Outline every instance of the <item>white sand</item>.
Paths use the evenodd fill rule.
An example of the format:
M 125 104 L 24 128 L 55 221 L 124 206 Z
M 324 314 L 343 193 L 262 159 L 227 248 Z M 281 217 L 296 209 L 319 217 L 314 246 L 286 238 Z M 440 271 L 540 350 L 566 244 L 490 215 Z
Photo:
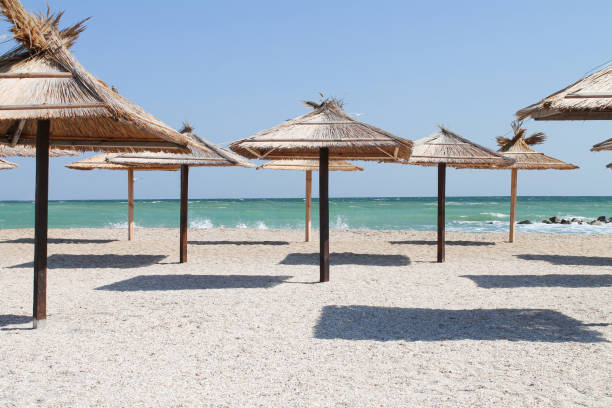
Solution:
M 48 322 L 45 330 L 31 330 L 32 272 L 32 230 L 2 230 L 0 234 L 0 406 L 109 407 L 197 406 L 226 407 L 430 407 L 496 406 L 501 407 L 612 407 L 612 241 L 610 236 L 521 235 L 516 245 L 505 244 L 503 235 L 448 234 L 449 240 L 477 241 L 480 245 L 448 245 L 446 264 L 434 264 L 435 250 L 433 233 L 356 231 L 333 231 L 331 282 L 318 285 L 318 242 L 302 243 L 302 231 L 191 230 L 189 264 L 178 264 L 178 232 L 174 230 L 137 230 L 135 242 L 125 242 L 125 230 L 51 230 L 48 288 Z

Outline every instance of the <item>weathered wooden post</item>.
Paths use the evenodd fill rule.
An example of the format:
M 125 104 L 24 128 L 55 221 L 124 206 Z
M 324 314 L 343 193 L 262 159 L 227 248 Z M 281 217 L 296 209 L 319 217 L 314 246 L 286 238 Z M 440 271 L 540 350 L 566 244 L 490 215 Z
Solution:
M 50 120 L 38 120 L 37 125 L 36 148 L 36 179 L 35 202 L 35 226 L 34 269 L 33 310 L 33 329 L 44 328 L 46 321 L 47 254 L 48 220 L 48 194 L 49 172 L 49 158 Z
M 306 198 L 305 211 L 306 211 L 305 218 L 305 242 L 310 242 L 311 238 L 311 218 L 312 196 L 312 171 L 307 169 L 306 174 Z
M 188 229 L 188 177 L 189 167 L 186 165 L 181 165 L 181 188 L 180 197 L 181 195 L 180 204 L 180 263 L 184 263 L 187 262 L 187 251 Z
M 517 193 L 517 181 L 518 169 L 514 168 L 511 171 L 511 196 L 510 219 L 509 242 L 512 243 L 515 241 L 516 215 Z
M 133 240 L 134 234 L 134 170 L 130 168 L 128 171 L 128 240 Z
M 329 193 L 328 189 L 329 181 L 329 148 L 321 148 L 320 151 L 319 176 L 319 185 L 320 215 L 320 282 L 329 282 L 329 269 L 330 265 L 329 252 Z
M 445 261 L 445 195 L 446 173 L 446 163 L 438 163 L 438 214 L 437 237 L 437 262 L 441 263 Z

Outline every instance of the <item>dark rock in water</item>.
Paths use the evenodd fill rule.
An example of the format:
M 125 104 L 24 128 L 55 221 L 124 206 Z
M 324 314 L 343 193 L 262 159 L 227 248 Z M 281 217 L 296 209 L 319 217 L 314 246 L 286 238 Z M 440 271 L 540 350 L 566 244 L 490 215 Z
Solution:
M 582 225 L 583 223 L 584 222 L 580 220 L 579 222 L 578 220 L 578 225 Z
M 577 222 L 581 221 L 577 218 L 572 218 L 571 221 L 572 223 Z
M 601 222 L 597 220 L 595 220 L 590 222 L 587 224 L 593 225 L 597 225 L 595 226 L 601 225 Z
M 604 222 L 606 222 L 606 218 L 605 216 L 601 216 L 597 218 L 597 221 Z
M 517 223 L 521 225 L 528 224 L 532 224 L 532 222 L 528 220 L 524 220 Z
M 555 216 L 550 218 L 548 219 L 550 220 L 552 224 L 553 223 L 557 224 L 561 222 L 561 219 L 559 217 Z
M 543 222 L 541 223 L 546 224 L 552 224 L 552 222 L 550 220 L 546 219 L 541 221 Z
M 570 224 L 572 223 L 568 220 L 564 219 L 562 219 L 560 223 L 566 225 Z
M 608 218 L 606 222 L 608 223 L 612 223 L 612 217 Z

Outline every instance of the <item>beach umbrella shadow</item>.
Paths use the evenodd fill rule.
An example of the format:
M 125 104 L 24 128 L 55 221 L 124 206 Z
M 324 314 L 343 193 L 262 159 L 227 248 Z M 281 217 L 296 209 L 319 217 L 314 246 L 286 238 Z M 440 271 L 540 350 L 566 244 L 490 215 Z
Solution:
M 455 246 L 491 246 L 496 244 L 493 242 L 471 241 L 465 241 L 459 240 L 457 241 L 446 241 L 444 245 Z M 423 240 L 405 240 L 401 241 L 388 241 L 394 245 L 437 245 L 437 241 Z
M 255 288 L 266 289 L 274 287 L 282 283 L 292 276 L 271 276 L 249 275 L 194 275 L 184 274 L 182 275 L 142 275 L 129 279 L 96 288 L 97 290 L 127 292 L 134 291 L 164 291 L 214 289 L 253 289 Z
M 556 265 L 573 265 L 580 266 L 578 265 L 589 266 L 612 266 L 612 257 L 586 256 L 560 255 L 549 255 L 527 254 L 514 255 L 519 259 L 526 260 L 544 261 Z
M 123 269 L 132 268 L 137 268 L 157 264 L 168 256 L 162 255 L 118 255 L 114 254 L 94 255 L 56 254 L 48 256 L 48 269 L 71 269 L 94 268 L 119 268 Z M 29 268 L 33 266 L 33 262 L 26 263 L 13 266 L 9 268 Z
M 550 274 L 546 275 L 464 275 L 460 277 L 471 279 L 477 285 L 482 288 L 490 289 L 495 288 L 512 288 L 535 287 L 554 287 L 577 288 L 583 288 L 612 287 L 612 275 L 606 274 L 599 275 L 565 274 Z
M 500 340 L 542 342 L 579 342 L 583 343 L 608 342 L 601 333 L 589 328 L 591 326 L 607 326 L 607 323 L 587 324 L 553 310 L 543 309 L 480 309 L 458 310 L 382 307 L 352 305 L 354 306 L 325 306 L 313 333 L 316 339 L 331 339 L 385 341 L 413 341 Z
M 250 246 L 255 246 L 259 245 L 266 246 L 278 246 L 289 245 L 289 242 L 285 241 L 188 241 L 189 245 L 227 245 Z
M 363 254 L 348 252 L 330 254 L 331 265 L 356 265 L 379 266 L 406 266 L 411 264 L 410 259 L 406 256 L 402 255 L 384 254 Z M 319 253 L 290 253 L 278 264 L 285 265 L 315 265 L 319 264 Z

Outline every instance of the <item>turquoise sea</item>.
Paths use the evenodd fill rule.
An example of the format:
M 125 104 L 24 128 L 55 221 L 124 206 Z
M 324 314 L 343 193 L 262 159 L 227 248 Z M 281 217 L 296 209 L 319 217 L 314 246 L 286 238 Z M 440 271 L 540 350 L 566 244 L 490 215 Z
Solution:
M 300 229 L 304 227 L 304 199 L 192 199 L 189 203 L 189 222 L 191 228 L 219 228 Z M 330 227 L 337 229 L 435 230 L 437 203 L 436 198 L 335 198 L 330 200 Z M 518 197 L 518 221 L 528 219 L 535 223 L 531 225 L 518 225 L 520 232 L 612 234 L 612 222 L 600 226 L 582 225 L 548 225 L 541 223 L 542 219 L 552 217 L 592 219 L 602 215 L 612 218 L 612 197 Z M 509 215 L 509 197 L 447 197 L 447 229 L 451 231 L 480 232 L 502 232 L 507 230 Z M 51 201 L 49 205 L 49 228 L 122 228 L 127 226 L 127 202 L 123 200 L 101 200 L 97 201 Z M 137 227 L 178 227 L 179 217 L 179 200 L 135 200 L 135 222 Z M 34 203 L 30 201 L 22 202 L 6 201 L 0 203 L 0 228 L 32 228 L 34 219 Z M 318 229 L 318 203 L 316 198 L 313 203 L 313 227 Z

